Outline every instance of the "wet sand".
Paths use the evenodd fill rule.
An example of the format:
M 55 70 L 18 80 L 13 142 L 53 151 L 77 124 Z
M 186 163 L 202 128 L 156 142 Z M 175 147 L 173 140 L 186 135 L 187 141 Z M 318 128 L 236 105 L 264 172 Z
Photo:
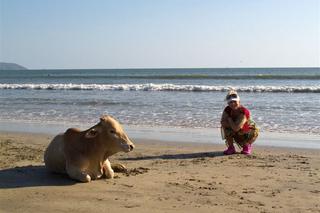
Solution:
M 137 149 L 130 153 L 119 153 L 110 158 L 111 163 L 123 163 L 129 170 L 125 173 L 116 173 L 115 179 L 104 179 L 93 181 L 89 183 L 80 183 L 70 179 L 65 175 L 48 173 L 44 167 L 43 154 L 53 135 L 37 134 L 0 132 L 0 212 L 168 212 L 303 212 L 320 212 L 320 205 L 319 201 L 320 193 L 320 159 L 319 150 L 296 149 L 255 146 L 252 156 L 237 154 L 230 156 L 222 156 L 223 145 L 207 144 L 180 143 L 144 140 L 134 140 Z

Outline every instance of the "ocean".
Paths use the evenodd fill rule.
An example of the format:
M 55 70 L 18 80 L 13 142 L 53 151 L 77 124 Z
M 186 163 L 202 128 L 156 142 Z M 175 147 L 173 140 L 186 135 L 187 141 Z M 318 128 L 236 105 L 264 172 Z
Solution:
M 226 104 L 224 100 L 227 91 L 232 88 L 237 90 L 241 99 L 241 103 L 251 111 L 252 117 L 261 129 L 261 133 L 281 133 L 286 135 L 297 134 L 312 138 L 312 144 L 299 146 L 312 148 L 320 146 L 320 68 L 209 68 L 207 69 L 97 69 L 51 70 L 36 70 L 0 71 L 0 130 L 17 129 L 23 131 L 40 131 L 53 133 L 57 131 L 64 131 L 66 127 L 88 128 L 98 122 L 100 116 L 104 114 L 111 115 L 120 121 L 130 133 L 136 137 L 143 136 L 156 139 L 182 138 L 187 141 L 194 142 L 203 142 L 222 141 L 219 137 L 220 117 Z M 288 142 L 282 146 L 291 146 Z

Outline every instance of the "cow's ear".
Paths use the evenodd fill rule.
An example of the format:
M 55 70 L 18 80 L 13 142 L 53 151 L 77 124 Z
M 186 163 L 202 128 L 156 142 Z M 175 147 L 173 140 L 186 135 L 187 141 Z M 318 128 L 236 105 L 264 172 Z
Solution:
M 104 122 L 110 118 L 110 116 L 108 115 L 104 115 L 100 117 L 100 121 L 103 122 Z
M 94 129 L 90 129 L 85 135 L 86 138 L 94 138 L 98 135 L 98 131 L 97 130 L 93 128 Z

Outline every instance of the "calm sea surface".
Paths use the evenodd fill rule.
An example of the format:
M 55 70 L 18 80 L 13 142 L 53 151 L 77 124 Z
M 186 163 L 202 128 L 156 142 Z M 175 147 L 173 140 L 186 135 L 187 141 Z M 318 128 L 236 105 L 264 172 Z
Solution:
M 250 109 L 253 118 L 263 131 L 295 133 L 305 133 L 313 135 L 320 135 L 320 68 L 245 68 L 227 69 L 120 69 L 98 70 L 35 70 L 13 71 L 0 71 L 0 122 L 38 123 L 43 124 L 75 124 L 90 125 L 96 123 L 102 114 L 109 114 L 115 117 L 123 124 L 127 126 L 143 127 L 190 128 L 218 128 L 221 114 L 225 104 L 224 99 L 227 91 L 231 88 L 237 89 L 243 105 Z

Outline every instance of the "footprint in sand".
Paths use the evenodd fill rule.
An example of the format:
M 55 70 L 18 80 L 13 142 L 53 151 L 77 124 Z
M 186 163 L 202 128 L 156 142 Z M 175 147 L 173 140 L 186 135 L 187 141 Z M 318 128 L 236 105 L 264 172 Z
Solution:
M 135 176 L 141 174 L 143 174 L 149 171 L 150 170 L 149 168 L 139 167 L 137 168 L 129 169 L 125 172 L 126 176 Z

